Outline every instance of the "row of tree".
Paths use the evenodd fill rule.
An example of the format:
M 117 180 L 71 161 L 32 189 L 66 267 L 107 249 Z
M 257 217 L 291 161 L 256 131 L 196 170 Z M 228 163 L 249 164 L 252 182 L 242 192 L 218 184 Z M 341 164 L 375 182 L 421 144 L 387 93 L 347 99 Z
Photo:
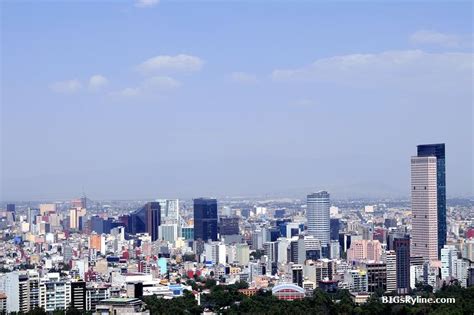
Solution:
M 246 287 L 242 282 L 237 284 L 228 286 L 220 285 L 210 285 L 210 294 L 201 294 L 201 305 L 197 304 L 195 297 L 191 292 L 185 291 L 183 296 L 169 300 L 162 299 L 155 296 L 143 297 L 151 314 L 200 314 L 206 309 L 219 314 L 332 314 L 336 315 L 343 314 L 366 314 L 370 315 L 387 314 L 429 314 L 470 315 L 474 314 L 474 287 L 464 288 L 457 285 L 446 286 L 435 293 L 418 289 L 415 294 L 421 297 L 444 298 L 455 298 L 455 304 L 396 304 L 382 303 L 381 293 L 372 295 L 366 303 L 359 305 L 354 303 L 349 292 L 345 290 L 340 290 L 336 293 L 330 294 L 318 289 L 314 290 L 313 295 L 297 301 L 282 301 L 271 295 L 271 291 L 260 291 L 254 296 L 248 297 L 238 292 L 239 288 Z M 211 284 L 206 283 L 206 288 Z

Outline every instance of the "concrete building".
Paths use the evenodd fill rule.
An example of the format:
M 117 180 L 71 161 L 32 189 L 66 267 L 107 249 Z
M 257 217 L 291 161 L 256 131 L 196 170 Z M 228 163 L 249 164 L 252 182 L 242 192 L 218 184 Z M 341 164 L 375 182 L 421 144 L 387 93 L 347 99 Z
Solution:
M 438 260 L 438 210 L 437 187 L 437 159 L 432 155 L 427 157 L 411 157 L 411 193 L 412 215 L 412 228 L 411 235 L 412 239 L 411 246 L 411 255 L 423 257 L 426 260 Z
M 236 253 L 237 261 L 240 265 L 244 266 L 248 265 L 249 261 L 249 246 L 246 244 L 237 244 L 236 247 Z
M 356 240 L 351 243 L 350 247 L 347 252 L 347 261 L 359 261 L 366 260 L 381 261 L 381 256 L 382 252 L 381 243 L 377 240 Z
M 387 286 L 386 291 L 388 292 L 392 292 L 396 291 L 397 287 L 397 282 L 396 273 L 397 269 L 396 264 L 396 255 L 395 251 L 387 251 L 385 254 L 385 260 L 387 272 Z

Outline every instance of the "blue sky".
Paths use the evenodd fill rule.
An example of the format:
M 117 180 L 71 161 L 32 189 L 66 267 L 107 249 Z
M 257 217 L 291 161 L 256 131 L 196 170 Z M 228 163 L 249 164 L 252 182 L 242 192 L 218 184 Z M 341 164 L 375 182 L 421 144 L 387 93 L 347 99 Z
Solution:
M 81 194 L 83 187 L 90 198 L 141 198 L 240 195 L 303 195 L 314 190 L 327 189 L 336 197 L 361 196 L 409 196 L 409 157 L 415 154 L 417 144 L 445 142 L 447 147 L 447 183 L 449 196 L 473 195 L 472 118 L 472 5 L 468 2 L 401 2 L 389 4 L 378 2 L 211 2 L 159 1 L 148 0 L 143 2 L 2 2 L 2 81 L 2 200 L 70 198 Z

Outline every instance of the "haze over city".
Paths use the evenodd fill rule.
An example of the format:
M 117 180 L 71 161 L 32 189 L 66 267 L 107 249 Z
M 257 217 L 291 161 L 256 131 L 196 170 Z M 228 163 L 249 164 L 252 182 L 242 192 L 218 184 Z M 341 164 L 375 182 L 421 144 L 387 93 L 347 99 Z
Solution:
M 377 2 L 337 3 L 281 2 L 180 2 L 164 1 L 103 3 L 23 2 L 5 1 L 2 5 L 2 149 L 1 200 L 37 200 L 74 198 L 85 192 L 93 199 L 132 199 L 136 198 L 259 195 L 304 196 L 309 192 L 321 189 L 329 190 L 334 198 L 355 197 L 410 197 L 410 156 L 416 155 L 416 145 L 423 143 L 446 143 L 447 197 L 473 196 L 472 84 L 472 9 L 469 3 L 454 2 L 381 4 Z

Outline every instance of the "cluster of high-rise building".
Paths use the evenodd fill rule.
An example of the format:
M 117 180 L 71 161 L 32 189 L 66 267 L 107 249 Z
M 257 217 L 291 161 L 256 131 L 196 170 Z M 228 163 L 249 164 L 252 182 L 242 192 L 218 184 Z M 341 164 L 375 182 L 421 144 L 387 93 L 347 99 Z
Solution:
M 370 203 L 332 201 L 327 190 L 308 194 L 305 200 L 218 200 L 211 198 L 196 198 L 191 201 L 174 199 L 157 199 L 153 201 L 112 205 L 107 202 L 93 202 L 84 197 L 77 200 L 35 204 L 31 203 L 7 204 L 1 214 L 0 277 L 0 312 L 26 312 L 38 307 L 51 311 L 70 307 L 99 314 L 110 314 L 121 311 L 133 314 L 147 314 L 139 297 L 150 295 L 171 298 L 182 295 L 184 290 L 193 290 L 184 280 L 213 278 L 223 285 L 245 280 L 251 288 L 241 291 L 247 295 L 255 294 L 257 289 L 271 290 L 278 298 L 289 300 L 302 298 L 317 288 L 330 292 L 349 290 L 358 304 L 376 292 L 408 294 L 419 286 L 431 286 L 434 291 L 447 284 L 457 283 L 462 286 L 474 286 L 474 222 L 472 205 L 457 205 L 447 208 L 446 193 L 445 144 L 418 145 L 417 155 L 411 158 L 411 206 L 403 201 L 377 201 Z

